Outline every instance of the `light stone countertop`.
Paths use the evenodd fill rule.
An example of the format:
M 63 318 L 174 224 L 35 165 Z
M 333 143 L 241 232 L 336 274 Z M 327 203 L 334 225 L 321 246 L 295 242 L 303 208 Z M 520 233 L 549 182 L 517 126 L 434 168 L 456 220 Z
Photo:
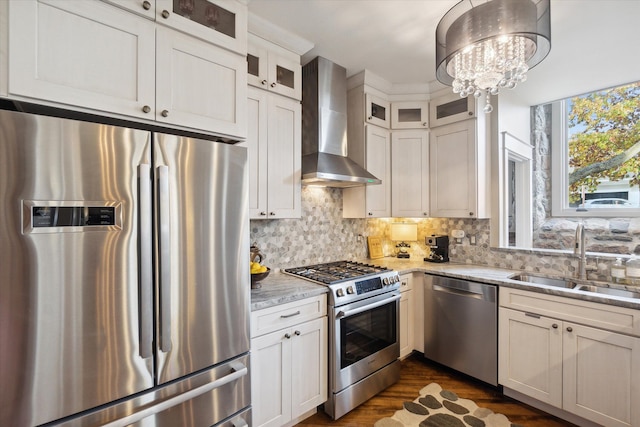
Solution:
M 376 259 L 360 259 L 355 261 L 386 267 L 395 270 L 400 274 L 406 274 L 416 272 L 433 274 L 475 281 L 531 291 L 635 309 L 640 309 L 640 299 L 624 298 L 550 286 L 523 282 L 509 279 L 512 275 L 523 272 L 516 270 L 511 270 L 479 265 L 456 263 L 434 263 L 426 262 L 421 259 L 400 259 L 391 257 Z M 263 287 L 251 290 L 251 310 L 253 311 L 329 292 L 328 288 L 309 281 L 276 271 L 272 271 L 270 275 L 260 283 Z M 601 282 L 583 282 L 603 286 L 608 285 Z M 531 274 L 544 275 L 532 272 L 526 272 Z

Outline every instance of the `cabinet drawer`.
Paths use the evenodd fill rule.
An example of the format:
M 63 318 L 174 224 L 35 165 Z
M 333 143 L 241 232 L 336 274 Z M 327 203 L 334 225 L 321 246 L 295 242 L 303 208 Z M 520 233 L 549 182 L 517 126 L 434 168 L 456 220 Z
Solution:
M 326 295 L 320 295 L 315 297 L 276 306 L 261 310 L 255 311 L 251 313 L 251 337 L 253 338 L 284 328 L 327 315 L 327 306 Z
M 640 312 L 637 310 L 570 298 L 561 297 L 516 289 L 500 287 L 500 306 L 574 322 L 586 325 L 636 336 L 640 336 Z

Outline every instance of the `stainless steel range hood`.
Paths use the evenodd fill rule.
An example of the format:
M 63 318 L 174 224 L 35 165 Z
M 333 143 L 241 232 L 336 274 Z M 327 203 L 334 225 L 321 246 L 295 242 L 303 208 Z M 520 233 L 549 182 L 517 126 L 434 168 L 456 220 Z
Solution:
M 381 180 L 374 176 L 348 157 L 347 144 L 347 100 L 346 69 L 322 57 L 317 57 L 303 67 L 302 136 L 302 184 L 344 188 L 372 184 L 380 184 Z

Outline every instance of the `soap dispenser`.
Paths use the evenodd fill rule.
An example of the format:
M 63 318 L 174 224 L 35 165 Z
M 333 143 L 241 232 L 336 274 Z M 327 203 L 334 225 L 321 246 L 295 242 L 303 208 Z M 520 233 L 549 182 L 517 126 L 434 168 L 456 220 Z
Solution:
M 611 278 L 612 282 L 617 283 L 624 283 L 626 276 L 626 270 L 621 258 L 617 258 L 615 262 L 612 265 L 610 270 Z
M 628 284 L 633 285 L 640 285 L 640 260 L 635 255 L 631 255 L 633 256 L 626 262 L 626 280 Z

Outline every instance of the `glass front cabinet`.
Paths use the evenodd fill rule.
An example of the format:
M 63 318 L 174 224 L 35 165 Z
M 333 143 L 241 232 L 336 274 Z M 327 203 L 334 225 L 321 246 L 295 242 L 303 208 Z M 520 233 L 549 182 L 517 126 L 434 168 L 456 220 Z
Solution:
M 430 127 L 435 127 L 452 123 L 476 117 L 476 98 L 469 96 L 465 98 L 461 98 L 458 94 L 452 93 L 451 94 L 431 100 L 430 105 Z
M 372 124 L 388 129 L 390 128 L 390 120 L 391 114 L 390 102 L 369 93 L 365 93 L 365 122 Z
M 247 59 L 248 83 L 253 86 L 259 87 L 288 97 L 300 100 L 302 95 L 302 72 L 299 60 L 299 56 L 265 40 L 250 34 L 249 41 Z
M 428 128 L 429 124 L 428 119 L 429 114 L 428 103 L 427 101 L 403 101 L 399 102 L 392 102 L 391 107 L 391 129 L 413 129 Z
M 242 54 L 247 51 L 247 11 L 246 6 L 236 0 L 156 0 L 156 21 L 193 36 Z

